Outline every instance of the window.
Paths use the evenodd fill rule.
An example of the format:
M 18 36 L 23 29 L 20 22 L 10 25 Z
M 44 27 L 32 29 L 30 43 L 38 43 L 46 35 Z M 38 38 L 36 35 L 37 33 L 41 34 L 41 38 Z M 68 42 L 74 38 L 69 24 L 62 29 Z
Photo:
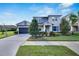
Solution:
M 52 21 L 54 21 L 54 19 L 56 18 L 52 17 Z
M 55 18 L 55 21 L 57 21 L 57 18 Z
M 54 19 L 51 20 L 54 21 Z
M 57 21 L 57 18 L 53 17 L 52 16 L 52 21 Z
M 38 30 L 41 31 L 41 28 Z
M 58 26 L 53 26 L 52 30 L 53 28 L 53 31 L 58 31 Z

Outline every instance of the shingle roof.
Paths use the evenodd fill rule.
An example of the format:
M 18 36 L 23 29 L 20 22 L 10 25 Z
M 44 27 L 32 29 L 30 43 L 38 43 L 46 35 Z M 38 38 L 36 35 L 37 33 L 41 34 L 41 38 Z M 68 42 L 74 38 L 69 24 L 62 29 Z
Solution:
M 30 22 L 23 20 L 25 21 L 20 22 L 16 24 L 17 26 L 22 25 L 29 25 L 30 23 Z
M 39 24 L 43 24 L 44 22 L 48 22 L 48 17 L 32 17 L 36 19 Z
M 37 17 L 32 17 L 34 18 L 39 22 L 37 23 L 42 24 L 48 22 L 48 17 L 52 17 L 50 16 L 55 17 L 60 17 L 62 15 L 49 15 L 46 17 L 39 17 L 41 16 Z
M 48 15 L 48 17 L 51 16 L 55 17 L 59 17 L 63 15 Z

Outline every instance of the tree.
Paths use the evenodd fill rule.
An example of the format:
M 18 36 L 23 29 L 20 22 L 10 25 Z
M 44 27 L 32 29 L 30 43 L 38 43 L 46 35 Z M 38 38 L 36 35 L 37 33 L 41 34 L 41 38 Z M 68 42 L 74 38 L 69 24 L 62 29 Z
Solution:
M 68 21 L 64 18 L 63 17 L 60 25 L 61 32 L 64 36 L 65 35 L 70 31 L 70 26 Z
M 2 33 L 3 35 L 4 33 L 3 24 L 1 27 L 0 25 L 0 30 Z
M 29 29 L 29 33 L 34 37 L 36 37 L 39 32 L 38 27 L 38 23 L 36 19 L 33 19 L 30 25 Z
M 78 15 L 72 14 L 71 13 L 69 17 L 70 19 L 71 24 L 70 22 L 71 26 L 71 31 L 73 35 L 74 33 L 74 29 L 73 31 L 74 27 L 73 29 L 74 22 L 75 24 L 78 19 L 77 16 Z
M 79 21 L 79 10 L 77 14 L 78 14 L 77 18 L 78 16 L 78 23 Z M 78 24 L 78 32 L 79 30 L 79 22 Z

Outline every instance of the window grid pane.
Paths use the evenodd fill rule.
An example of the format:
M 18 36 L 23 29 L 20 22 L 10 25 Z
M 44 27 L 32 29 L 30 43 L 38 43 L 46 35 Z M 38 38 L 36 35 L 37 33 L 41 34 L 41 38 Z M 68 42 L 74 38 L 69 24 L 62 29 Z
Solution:
M 53 26 L 52 29 L 53 27 L 53 31 L 58 31 L 58 26 Z

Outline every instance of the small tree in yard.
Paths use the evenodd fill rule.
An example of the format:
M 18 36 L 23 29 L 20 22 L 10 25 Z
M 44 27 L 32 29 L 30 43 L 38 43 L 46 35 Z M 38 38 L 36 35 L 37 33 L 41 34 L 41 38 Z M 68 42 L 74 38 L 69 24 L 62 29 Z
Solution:
M 37 35 L 39 32 L 38 27 L 38 23 L 36 19 L 33 19 L 31 25 L 30 23 L 29 32 L 33 37 L 37 37 Z
M 64 36 L 65 35 L 70 31 L 70 26 L 68 21 L 64 18 L 63 17 L 60 25 L 61 32 Z

